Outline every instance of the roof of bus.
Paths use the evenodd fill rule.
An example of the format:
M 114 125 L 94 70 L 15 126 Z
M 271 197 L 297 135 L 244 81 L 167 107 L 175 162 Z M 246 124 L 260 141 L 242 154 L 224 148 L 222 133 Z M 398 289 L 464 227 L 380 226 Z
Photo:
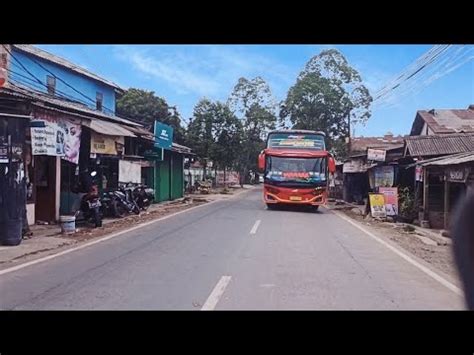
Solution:
M 269 132 L 269 134 L 282 133 L 301 134 L 316 134 L 325 136 L 325 133 L 321 131 L 305 130 L 298 130 L 300 129 L 290 130 L 285 129 L 281 130 L 274 130 Z

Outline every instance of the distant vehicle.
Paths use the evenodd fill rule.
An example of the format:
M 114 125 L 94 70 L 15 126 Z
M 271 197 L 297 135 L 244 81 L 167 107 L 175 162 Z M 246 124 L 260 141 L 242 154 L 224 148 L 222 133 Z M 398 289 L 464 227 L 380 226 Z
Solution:
M 277 130 L 268 133 L 266 149 L 259 155 L 258 167 L 264 174 L 264 183 L 263 196 L 268 208 L 272 208 L 278 204 L 296 204 L 313 206 L 315 210 L 326 202 L 329 182 L 329 173 L 335 173 L 335 161 L 331 154 L 325 150 L 325 134 L 321 132 L 304 130 Z

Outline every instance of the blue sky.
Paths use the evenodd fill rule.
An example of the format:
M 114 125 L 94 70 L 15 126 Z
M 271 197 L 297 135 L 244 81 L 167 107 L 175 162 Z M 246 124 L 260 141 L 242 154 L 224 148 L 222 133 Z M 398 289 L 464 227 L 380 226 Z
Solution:
M 165 98 L 169 104 L 177 106 L 185 121 L 192 115 L 193 108 L 200 98 L 205 97 L 214 100 L 226 100 L 239 77 L 252 78 L 259 75 L 269 83 L 275 99 L 282 100 L 307 61 L 326 47 L 334 47 L 341 51 L 352 66 L 356 68 L 372 94 L 430 49 L 431 45 L 221 45 L 41 45 L 39 47 L 69 60 L 115 82 L 125 88 L 134 87 L 154 91 L 158 95 Z M 365 126 L 356 127 L 356 135 L 373 136 L 382 135 L 388 131 L 397 134 L 408 134 L 417 109 L 465 108 L 474 102 L 474 46 L 454 46 L 451 53 L 463 55 L 458 61 L 441 63 L 430 72 L 427 68 L 421 78 L 407 83 L 411 88 L 394 91 L 392 96 L 372 107 L 372 116 Z

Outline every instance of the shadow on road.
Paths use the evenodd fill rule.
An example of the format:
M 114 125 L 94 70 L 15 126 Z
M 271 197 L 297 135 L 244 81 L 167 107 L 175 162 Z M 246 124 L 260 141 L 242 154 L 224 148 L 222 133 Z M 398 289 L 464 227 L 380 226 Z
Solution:
M 266 211 L 267 210 L 271 212 L 283 212 L 281 211 L 290 212 L 299 212 L 317 214 L 324 214 L 324 211 L 323 213 L 319 207 L 319 209 L 315 209 L 315 208 L 311 206 L 297 205 L 292 205 L 288 204 L 290 205 L 274 205 L 274 206 L 270 208 L 266 207 Z

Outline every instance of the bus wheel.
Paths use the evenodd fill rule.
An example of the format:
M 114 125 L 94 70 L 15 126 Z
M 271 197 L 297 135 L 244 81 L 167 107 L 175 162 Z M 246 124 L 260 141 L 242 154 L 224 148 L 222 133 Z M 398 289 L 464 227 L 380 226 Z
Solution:
M 268 210 L 274 210 L 276 209 L 276 205 L 274 204 L 267 203 L 266 205 Z
M 312 206 L 312 210 L 313 212 L 317 212 L 319 208 L 319 205 L 314 205 L 316 206 Z

